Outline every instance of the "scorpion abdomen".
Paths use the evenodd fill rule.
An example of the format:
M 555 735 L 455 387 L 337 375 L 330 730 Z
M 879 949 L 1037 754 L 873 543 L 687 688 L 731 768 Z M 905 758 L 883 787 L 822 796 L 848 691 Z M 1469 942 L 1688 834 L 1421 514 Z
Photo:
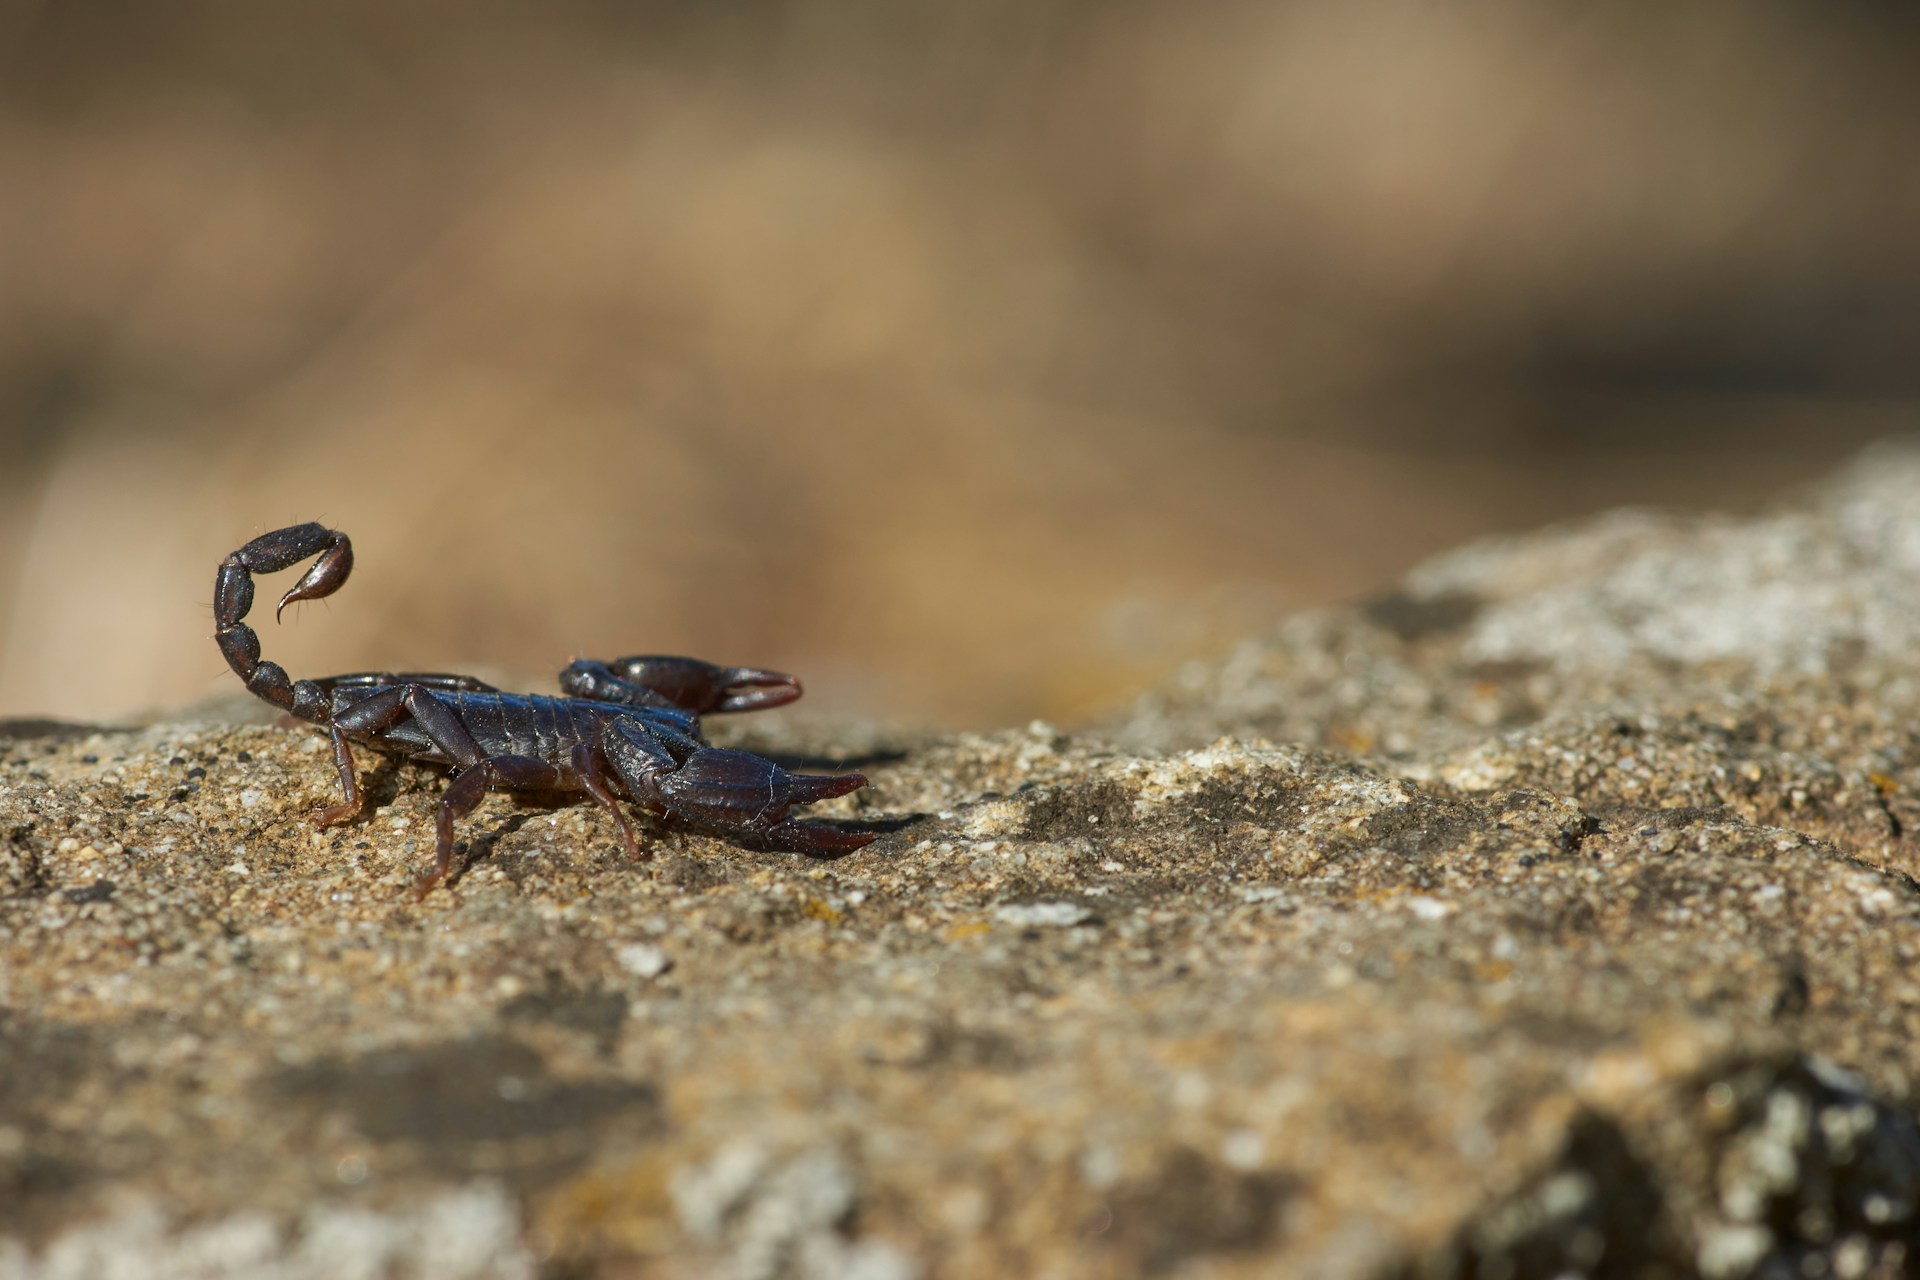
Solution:
M 638 721 L 679 760 L 706 745 L 694 716 L 683 712 L 537 694 L 516 694 L 490 690 L 437 690 L 434 695 L 449 704 L 485 754 L 527 756 L 560 767 L 568 766 L 574 745 L 594 738 L 611 719 Z M 378 732 L 377 744 L 425 763 L 448 765 L 457 763 L 436 746 L 418 720 L 404 719 Z M 364 684 L 333 690 L 333 711 L 336 716 L 367 697 L 399 684 L 391 686 Z

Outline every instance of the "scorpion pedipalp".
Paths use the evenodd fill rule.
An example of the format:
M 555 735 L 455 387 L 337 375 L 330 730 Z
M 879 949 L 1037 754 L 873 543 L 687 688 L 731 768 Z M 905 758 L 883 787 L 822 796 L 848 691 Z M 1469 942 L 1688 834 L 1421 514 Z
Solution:
M 743 751 L 702 747 L 672 769 L 659 767 L 659 757 L 624 724 L 612 725 L 605 747 L 608 760 L 632 793 L 696 830 L 760 848 L 788 852 L 819 854 L 848 852 L 874 840 L 874 832 L 848 830 L 788 817 L 793 808 L 852 793 L 867 784 L 863 774 L 813 775 L 791 773 L 771 760 Z
M 721 666 L 696 659 L 666 655 L 636 655 L 605 662 L 586 658 L 572 663 L 558 678 L 563 690 L 570 695 L 633 705 L 667 707 L 702 715 L 760 710 L 784 705 L 801 697 L 804 691 L 798 679 L 784 673 L 754 668 Z

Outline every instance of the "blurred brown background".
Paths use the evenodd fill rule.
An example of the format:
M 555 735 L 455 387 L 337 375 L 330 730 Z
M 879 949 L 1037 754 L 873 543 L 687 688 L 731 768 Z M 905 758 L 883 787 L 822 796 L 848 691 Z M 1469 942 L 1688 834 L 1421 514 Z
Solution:
M 261 633 L 295 675 L 370 667 L 470 666 L 541 681 L 572 656 L 667 649 L 800 671 L 819 711 L 963 726 L 1088 714 L 1299 604 L 1364 595 L 1440 547 L 1621 502 L 1744 506 L 1811 478 L 1870 438 L 1920 425 L 1920 19 L 1909 4 L 1278 3 L 794 0 L 787 3 L 29 3 L 0 1 L 0 713 L 109 717 L 234 689 L 209 638 L 213 566 L 254 533 L 315 517 L 352 533 L 360 566 L 343 594 Z

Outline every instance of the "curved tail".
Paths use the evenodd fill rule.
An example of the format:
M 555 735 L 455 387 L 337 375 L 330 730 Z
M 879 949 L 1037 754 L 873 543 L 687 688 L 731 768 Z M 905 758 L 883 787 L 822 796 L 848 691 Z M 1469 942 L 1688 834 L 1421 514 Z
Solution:
M 262 534 L 228 556 L 219 566 L 215 589 L 216 642 L 229 664 L 251 693 L 295 716 L 316 723 L 325 723 L 331 714 L 328 701 L 320 686 L 310 681 L 292 681 L 280 665 L 261 659 L 257 632 L 243 622 L 253 603 L 253 574 L 281 571 L 312 555 L 320 557 L 276 605 L 276 620 L 289 603 L 328 596 L 345 583 L 352 569 L 352 547 L 346 535 L 311 522 Z

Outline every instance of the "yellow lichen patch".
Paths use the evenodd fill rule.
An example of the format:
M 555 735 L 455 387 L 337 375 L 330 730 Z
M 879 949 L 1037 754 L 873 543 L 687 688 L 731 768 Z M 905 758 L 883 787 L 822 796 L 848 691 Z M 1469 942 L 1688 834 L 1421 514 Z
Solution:
M 844 921 L 843 913 L 824 900 L 816 897 L 809 896 L 803 901 L 802 908 L 804 914 L 810 918 L 831 925 L 838 925 Z
M 1342 727 L 1329 731 L 1329 739 L 1341 749 L 1357 755 L 1364 755 L 1373 751 L 1377 741 L 1375 735 L 1362 729 Z
M 669 1248 L 677 1236 L 665 1162 L 656 1157 L 625 1165 L 591 1170 L 554 1188 L 533 1206 L 531 1220 L 547 1241 L 555 1258 L 659 1254 Z
M 977 920 L 964 922 L 950 926 L 943 934 L 948 941 L 958 941 L 990 933 L 992 926 L 986 922 Z

